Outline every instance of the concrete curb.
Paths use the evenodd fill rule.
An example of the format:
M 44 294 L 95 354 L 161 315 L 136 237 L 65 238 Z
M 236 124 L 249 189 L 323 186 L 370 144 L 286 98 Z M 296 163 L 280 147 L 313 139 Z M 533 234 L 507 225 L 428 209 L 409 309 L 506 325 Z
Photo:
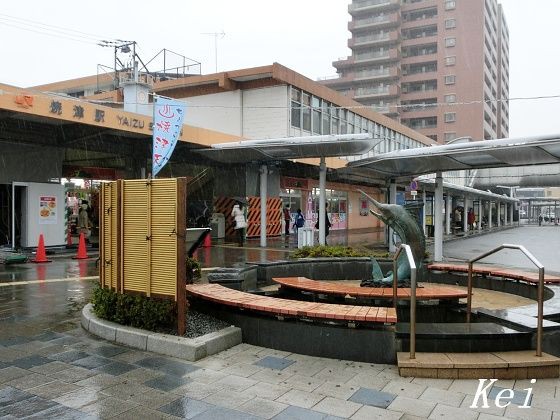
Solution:
M 240 328 L 232 326 L 193 339 L 164 334 L 154 333 L 139 329 L 125 326 L 100 319 L 94 314 L 92 304 L 88 304 L 83 308 L 81 318 L 81 326 L 92 334 L 113 342 L 137 349 L 179 358 L 191 361 L 195 361 L 230 348 L 242 342 L 242 332 Z

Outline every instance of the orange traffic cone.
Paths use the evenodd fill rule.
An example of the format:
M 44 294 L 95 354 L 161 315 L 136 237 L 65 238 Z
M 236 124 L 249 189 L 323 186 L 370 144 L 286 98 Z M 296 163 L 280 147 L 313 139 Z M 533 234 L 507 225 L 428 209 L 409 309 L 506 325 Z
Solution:
M 89 258 L 87 254 L 85 241 L 85 237 L 83 233 L 80 233 L 79 240 L 78 251 L 76 256 L 72 257 L 74 259 L 85 259 Z
M 36 253 L 35 259 L 31 261 L 37 263 L 41 263 L 52 262 L 46 258 L 46 252 L 44 242 L 43 234 L 40 234 L 39 239 L 39 241 Z
M 210 234 L 207 234 L 204 239 L 202 247 L 207 248 L 211 247 L 211 238 Z

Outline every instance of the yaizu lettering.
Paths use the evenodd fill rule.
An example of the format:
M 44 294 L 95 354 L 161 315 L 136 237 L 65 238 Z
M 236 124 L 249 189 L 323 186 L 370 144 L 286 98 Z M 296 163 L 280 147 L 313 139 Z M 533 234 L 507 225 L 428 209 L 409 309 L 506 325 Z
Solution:
M 488 394 L 492 387 L 498 380 L 496 379 L 479 379 L 479 384 L 471 405 L 470 408 L 489 408 L 488 399 Z M 497 393 L 494 400 L 495 406 L 499 408 L 504 408 L 510 405 L 515 394 L 513 389 L 504 388 Z M 520 408 L 530 408 L 529 404 L 531 399 L 532 388 L 527 388 L 523 390 L 527 392 L 523 405 L 517 406 Z M 531 384 L 536 383 L 536 379 L 531 379 Z M 482 406 L 479 406 L 479 401 L 482 397 Z

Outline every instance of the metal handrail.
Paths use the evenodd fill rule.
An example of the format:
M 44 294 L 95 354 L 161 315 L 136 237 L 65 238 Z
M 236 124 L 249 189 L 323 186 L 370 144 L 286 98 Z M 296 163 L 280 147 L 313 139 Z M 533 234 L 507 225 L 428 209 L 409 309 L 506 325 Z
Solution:
M 468 285 L 467 308 L 467 322 L 471 323 L 472 291 L 472 283 L 473 263 L 493 254 L 503 249 L 518 249 L 538 268 L 539 274 L 538 292 L 537 301 L 538 306 L 537 325 L 537 335 L 536 356 L 542 356 L 543 317 L 544 287 L 544 267 L 523 245 L 504 244 L 473 259 L 469 260 L 468 273 Z
M 410 359 L 415 359 L 416 339 L 416 281 L 417 269 L 410 246 L 407 244 L 400 244 L 393 258 L 393 305 L 396 310 L 397 304 L 397 285 L 398 281 L 397 268 L 397 261 L 403 249 L 405 250 L 408 261 L 411 271 L 411 285 L 410 308 Z

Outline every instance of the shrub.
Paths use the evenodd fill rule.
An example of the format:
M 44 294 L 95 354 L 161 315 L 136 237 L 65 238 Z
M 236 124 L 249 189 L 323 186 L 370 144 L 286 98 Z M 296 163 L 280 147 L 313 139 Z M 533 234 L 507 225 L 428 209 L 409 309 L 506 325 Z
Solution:
M 192 271 L 192 277 L 193 279 L 200 278 L 201 276 L 201 266 L 200 262 L 195 259 L 190 257 L 186 257 L 186 270 L 188 274 L 190 269 L 191 273 Z
M 299 258 L 308 258 L 331 257 L 364 257 L 385 258 L 389 257 L 389 252 L 380 252 L 376 253 L 368 250 L 358 250 L 351 247 L 343 246 L 315 246 L 311 247 L 307 246 L 300 249 L 291 254 L 290 258 L 298 259 Z
M 109 289 L 98 286 L 94 290 L 92 298 L 93 309 L 95 314 L 99 317 L 103 319 L 121 324 L 158 332 L 168 332 L 176 326 L 176 306 L 174 302 L 170 300 L 158 299 L 137 295 L 121 294 Z

